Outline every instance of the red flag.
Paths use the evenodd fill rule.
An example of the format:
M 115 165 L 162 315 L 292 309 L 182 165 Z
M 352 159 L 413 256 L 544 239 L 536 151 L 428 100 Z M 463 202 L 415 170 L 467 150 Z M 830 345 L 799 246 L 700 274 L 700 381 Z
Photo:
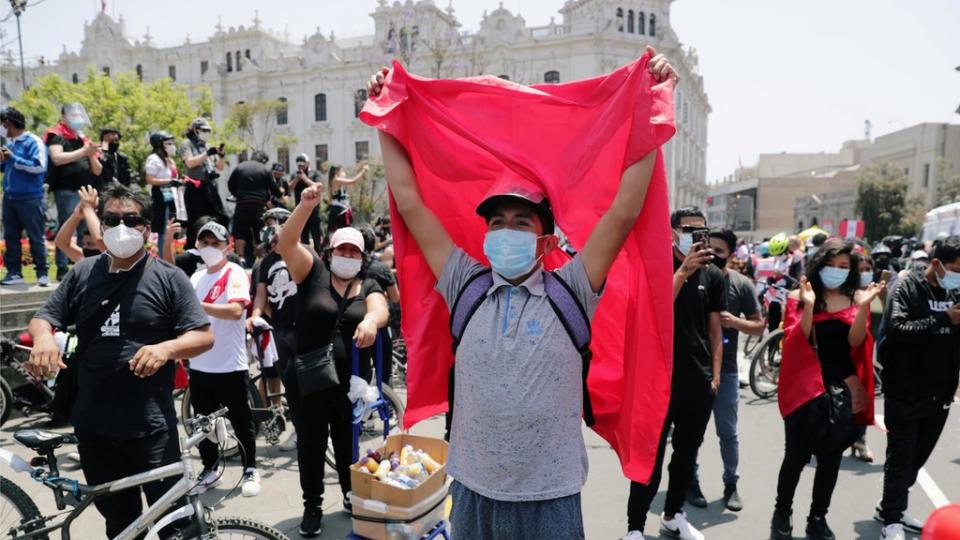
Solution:
M 458 80 L 431 80 L 409 74 L 396 61 L 379 96 L 366 102 L 360 120 L 395 136 L 408 151 L 425 204 L 435 212 L 456 244 L 480 261 L 485 261 L 482 247 L 486 226 L 474 209 L 494 180 L 507 170 L 541 186 L 550 199 L 558 226 L 578 250 L 611 204 L 624 169 L 666 142 L 674 134 L 672 82 L 656 83 L 647 71 L 648 55 L 608 75 L 568 83 L 524 86 L 489 76 Z M 672 364 L 672 260 L 667 187 L 661 154 L 658 158 L 643 210 L 609 274 L 603 297 L 593 321 L 593 359 L 588 381 L 596 420 L 595 430 L 617 450 L 626 477 L 643 483 L 649 480 L 669 399 Z M 405 419 L 407 426 L 447 410 L 447 375 L 452 363 L 448 308 L 433 288 L 436 281 L 414 240 L 392 204 L 393 230 L 403 310 L 403 330 L 408 352 L 408 404 Z M 559 253 L 544 262 L 553 269 L 563 261 Z

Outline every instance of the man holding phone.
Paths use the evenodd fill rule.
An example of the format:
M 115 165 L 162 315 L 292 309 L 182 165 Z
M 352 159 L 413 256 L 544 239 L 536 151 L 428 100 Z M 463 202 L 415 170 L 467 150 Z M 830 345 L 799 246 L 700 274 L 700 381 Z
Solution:
M 196 242 L 198 229 L 192 225 L 201 216 L 212 216 L 225 219 L 226 215 L 220 195 L 217 180 L 225 167 L 224 150 L 223 143 L 216 147 L 209 144 L 212 128 L 209 122 L 203 117 L 198 117 L 193 121 L 180 146 L 180 156 L 184 163 L 186 176 L 201 181 L 200 187 L 188 186 L 185 193 L 188 219 L 186 223 L 186 245 L 192 247 Z
M 705 216 L 698 207 L 679 208 L 672 215 L 674 266 L 674 342 L 671 393 L 667 416 L 661 435 L 655 468 L 648 484 L 632 482 L 628 504 L 628 533 L 624 540 L 641 540 L 648 511 L 659 486 L 667 436 L 673 426 L 669 484 L 661 520 L 661 530 L 666 534 L 686 540 L 701 540 L 705 537 L 688 522 L 682 508 L 694 476 L 697 454 L 704 437 L 720 382 L 723 345 L 721 313 L 727 310 L 727 293 L 723 274 L 712 262 L 714 255 L 709 246 L 709 232 Z M 704 496 L 697 490 L 700 499 Z

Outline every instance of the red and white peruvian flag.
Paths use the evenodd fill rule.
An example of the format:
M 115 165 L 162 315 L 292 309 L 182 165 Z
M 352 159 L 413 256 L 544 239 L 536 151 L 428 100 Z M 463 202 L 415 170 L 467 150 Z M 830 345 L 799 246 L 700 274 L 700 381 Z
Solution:
M 845 239 L 852 239 L 863 238 L 865 233 L 865 222 L 861 220 L 841 220 L 839 230 L 840 236 Z

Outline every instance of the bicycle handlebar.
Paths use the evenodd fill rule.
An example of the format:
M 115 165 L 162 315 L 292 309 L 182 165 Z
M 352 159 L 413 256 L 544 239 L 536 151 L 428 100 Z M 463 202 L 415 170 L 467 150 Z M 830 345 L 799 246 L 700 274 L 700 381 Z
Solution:
M 213 427 L 216 419 L 225 416 L 229 410 L 225 407 L 224 407 L 208 415 L 199 415 L 184 421 L 185 424 L 192 429 L 198 429 L 204 431 L 210 431 Z

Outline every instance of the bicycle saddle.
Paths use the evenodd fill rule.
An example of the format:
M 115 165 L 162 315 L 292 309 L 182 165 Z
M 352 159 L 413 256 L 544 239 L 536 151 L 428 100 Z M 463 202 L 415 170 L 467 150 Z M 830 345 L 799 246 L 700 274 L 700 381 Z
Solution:
M 14 432 L 14 439 L 31 449 L 36 450 L 46 450 L 60 447 L 63 443 L 74 444 L 79 441 L 74 434 L 61 434 L 38 429 L 25 429 Z

